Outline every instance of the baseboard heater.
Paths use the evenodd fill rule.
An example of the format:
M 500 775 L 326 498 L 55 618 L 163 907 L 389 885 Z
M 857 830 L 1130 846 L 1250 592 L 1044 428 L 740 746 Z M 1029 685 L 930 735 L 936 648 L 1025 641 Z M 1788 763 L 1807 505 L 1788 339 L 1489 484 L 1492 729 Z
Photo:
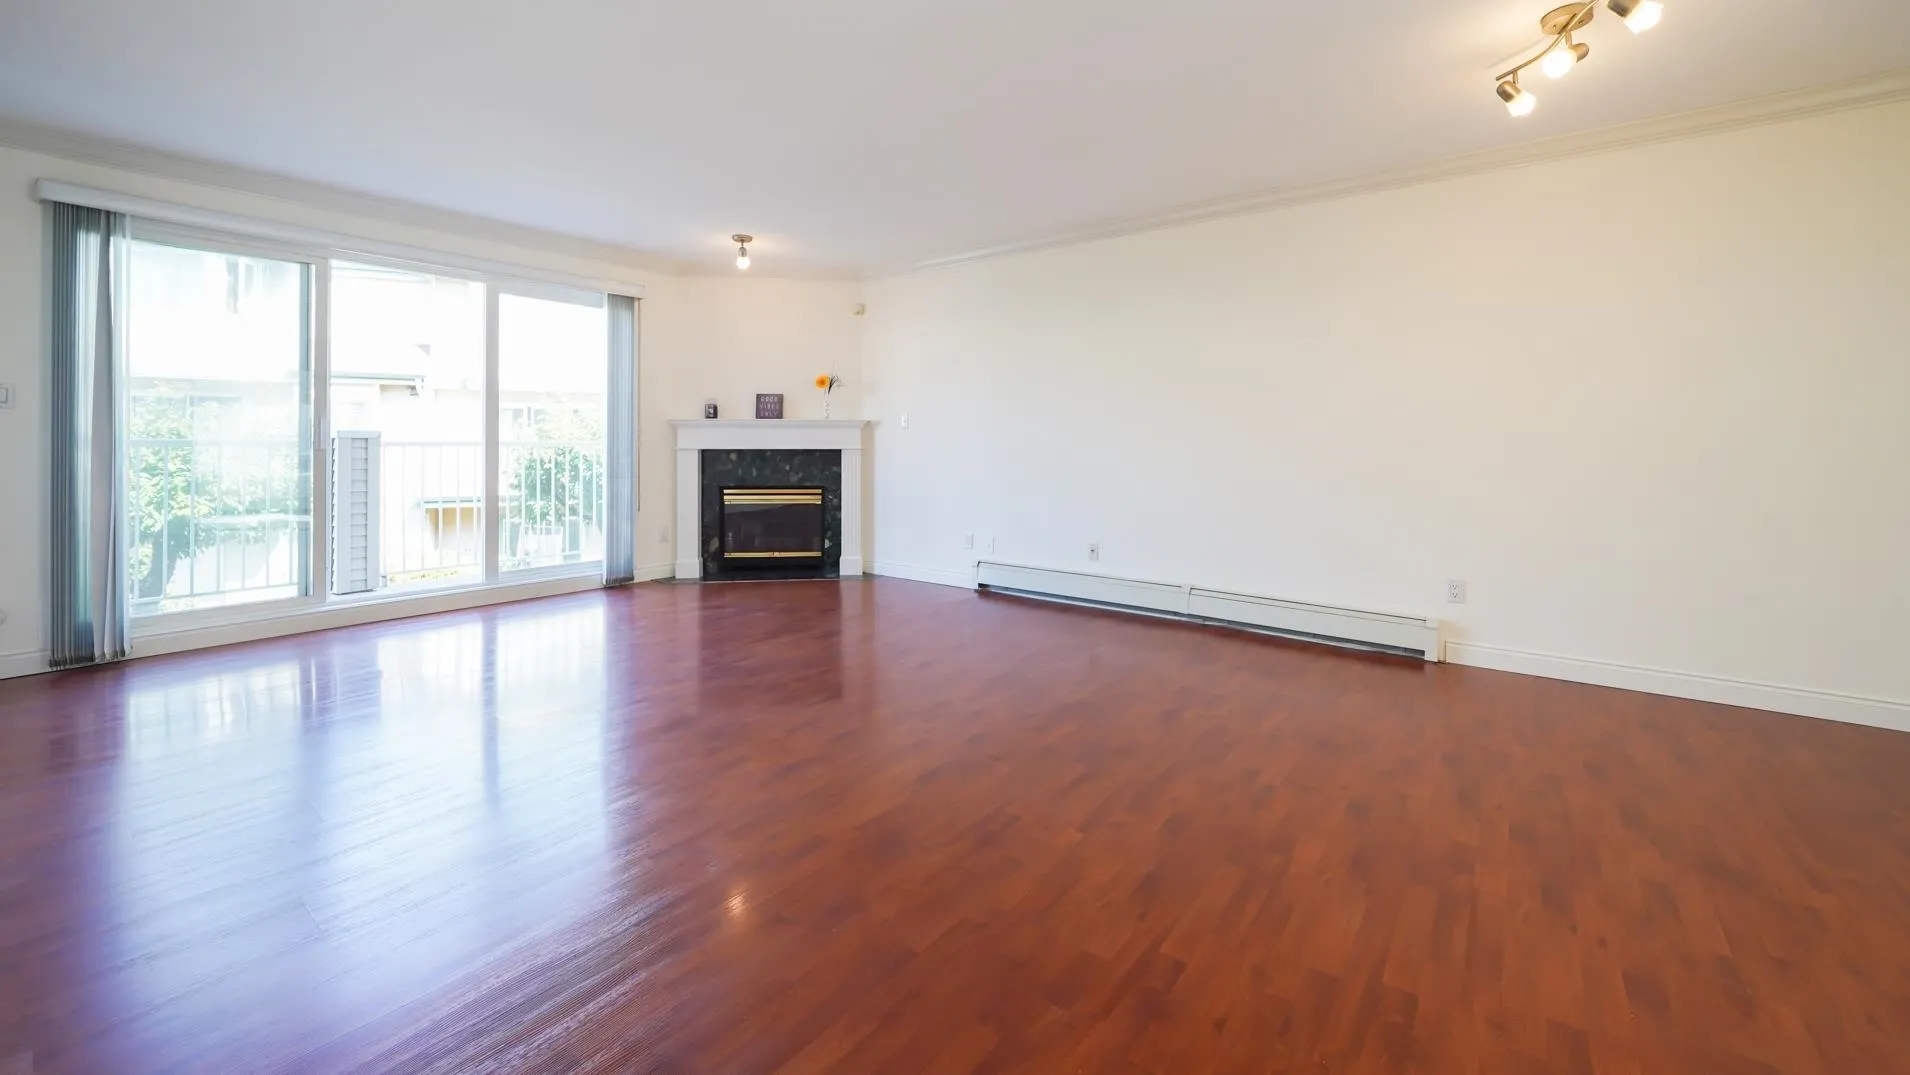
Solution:
M 1430 661 L 1444 660 L 1438 620 L 1305 603 L 1183 585 L 983 561 L 976 563 L 976 586 L 987 590 L 1261 631 L 1300 639 L 1414 656 Z

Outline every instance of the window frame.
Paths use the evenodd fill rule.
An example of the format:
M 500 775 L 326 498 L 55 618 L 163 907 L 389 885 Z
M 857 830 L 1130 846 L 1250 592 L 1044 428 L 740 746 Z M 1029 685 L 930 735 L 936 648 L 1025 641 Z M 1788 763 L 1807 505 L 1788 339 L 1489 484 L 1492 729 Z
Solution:
M 329 382 L 329 316 L 330 260 L 325 254 L 292 244 L 265 242 L 170 222 L 134 217 L 128 220 L 127 239 L 207 253 L 274 260 L 305 266 L 306 276 L 304 343 L 307 353 L 309 434 L 308 457 L 311 461 L 308 495 L 311 509 L 306 570 L 307 593 L 296 597 L 142 615 L 129 612 L 132 638 L 221 625 L 319 610 L 327 604 L 329 575 L 329 411 L 327 394 L 320 388 Z M 120 453 L 121 489 L 131 488 L 126 469 L 128 453 Z M 124 513 L 131 505 L 119 504 L 117 510 Z
M 642 300 L 643 287 L 566 278 L 553 274 L 504 271 L 506 266 L 448 255 L 442 258 L 387 244 L 334 241 L 325 233 L 74 188 L 41 180 L 40 194 L 128 212 L 128 238 L 215 254 L 265 258 L 303 265 L 308 272 L 305 343 L 309 350 L 311 437 L 309 593 L 298 597 L 134 616 L 130 627 L 133 638 L 156 637 L 205 628 L 241 625 L 369 604 L 384 604 L 535 583 L 601 576 L 604 559 L 499 571 L 501 532 L 499 298 L 504 294 L 606 309 L 613 292 Z M 482 569 L 477 580 L 343 595 L 331 594 L 331 342 L 333 265 L 340 261 L 460 279 L 484 288 L 483 518 L 479 536 Z M 232 230 L 187 221 L 193 218 L 243 225 Z M 127 456 L 121 453 L 122 487 Z M 73 197 L 68 189 L 97 196 Z M 598 491 L 608 504 L 607 485 Z
M 549 302 L 564 302 L 604 311 L 606 318 L 606 331 L 603 343 L 607 364 L 610 360 L 607 324 L 610 294 L 519 280 L 501 282 L 487 289 L 487 380 L 486 437 L 489 465 L 487 469 L 487 505 L 496 508 L 496 517 L 485 529 L 491 541 L 485 565 L 486 582 L 534 581 L 603 572 L 604 558 L 503 570 L 500 563 L 503 526 L 502 497 L 502 415 L 500 309 L 503 295 Z M 606 453 L 608 445 L 609 389 L 613 371 L 606 363 L 604 383 L 604 416 Z M 609 504 L 608 480 L 598 481 L 599 517 L 603 521 Z

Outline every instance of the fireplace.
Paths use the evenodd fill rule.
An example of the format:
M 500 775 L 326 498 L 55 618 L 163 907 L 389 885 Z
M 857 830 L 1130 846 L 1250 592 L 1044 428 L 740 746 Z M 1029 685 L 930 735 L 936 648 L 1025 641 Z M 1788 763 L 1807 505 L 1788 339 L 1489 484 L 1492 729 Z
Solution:
M 830 579 L 862 575 L 865 568 L 862 552 L 865 420 L 720 420 L 686 419 L 673 421 L 676 439 L 676 578 L 681 579 Z M 738 551 L 773 552 L 813 552 L 807 557 L 727 557 L 725 491 L 796 491 L 812 495 L 820 489 L 821 542 L 817 545 L 810 529 L 805 544 L 738 545 Z M 787 513 L 813 526 L 815 504 L 766 506 L 795 509 Z
M 744 487 L 726 486 L 721 489 L 720 542 L 719 554 L 725 568 L 737 570 L 813 567 L 822 565 L 825 547 L 824 489 L 818 486 L 798 487 Z
M 838 578 L 842 553 L 842 469 L 838 450 L 772 450 L 704 451 L 700 453 L 698 543 L 702 579 Z

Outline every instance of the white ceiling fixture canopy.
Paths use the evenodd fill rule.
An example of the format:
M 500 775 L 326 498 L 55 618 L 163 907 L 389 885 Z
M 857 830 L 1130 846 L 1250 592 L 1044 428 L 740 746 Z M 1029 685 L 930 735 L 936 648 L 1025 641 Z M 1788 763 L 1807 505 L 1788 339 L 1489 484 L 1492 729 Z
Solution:
M 1910 5 L 1897 0 L 1839 0 L 1799 18 L 1796 0 L 1675 0 L 1675 32 L 1593 40 L 1595 59 L 1517 125 L 1481 103 L 1472 73 L 1532 40 L 1535 10 L 1522 0 L 1408 5 L 1385 0 L 1252 4 L 1231 0 L 983 0 L 957 5 L 851 0 L 666 3 L 661 0 L 553 0 L 530 6 L 494 0 L 333 0 L 317 5 L 208 0 L 186 5 L 124 0 L 20 0 L 0 6 L 0 117 L 639 250 L 729 273 L 737 246 L 712 243 L 742 220 L 775 236 L 774 272 L 844 273 L 925 261 L 1186 206 L 1385 173 L 1529 141 L 1910 67 Z M 749 167 L 737 168 L 736 146 L 749 146 Z

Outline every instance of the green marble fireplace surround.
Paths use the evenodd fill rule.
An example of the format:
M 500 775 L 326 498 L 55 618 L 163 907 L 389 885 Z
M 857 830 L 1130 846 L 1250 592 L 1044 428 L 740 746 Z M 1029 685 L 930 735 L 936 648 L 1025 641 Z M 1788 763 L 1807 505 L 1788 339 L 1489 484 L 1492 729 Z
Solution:
M 824 449 L 790 450 L 733 450 L 711 449 L 700 452 L 699 547 L 705 579 L 784 577 L 831 577 L 840 575 L 842 520 L 842 452 Z M 823 554 L 821 566 L 790 569 L 753 567 L 742 568 L 724 564 L 719 533 L 724 488 L 820 487 L 823 491 Z
M 673 421 L 676 451 L 675 576 L 679 579 L 723 580 L 774 577 L 853 577 L 863 574 L 862 536 L 867 522 L 863 510 L 863 461 L 868 422 L 856 419 L 788 420 L 718 420 L 688 419 Z M 725 563 L 721 553 L 722 496 L 724 488 L 792 488 L 811 487 L 823 489 L 823 562 L 791 569 L 740 567 Z

